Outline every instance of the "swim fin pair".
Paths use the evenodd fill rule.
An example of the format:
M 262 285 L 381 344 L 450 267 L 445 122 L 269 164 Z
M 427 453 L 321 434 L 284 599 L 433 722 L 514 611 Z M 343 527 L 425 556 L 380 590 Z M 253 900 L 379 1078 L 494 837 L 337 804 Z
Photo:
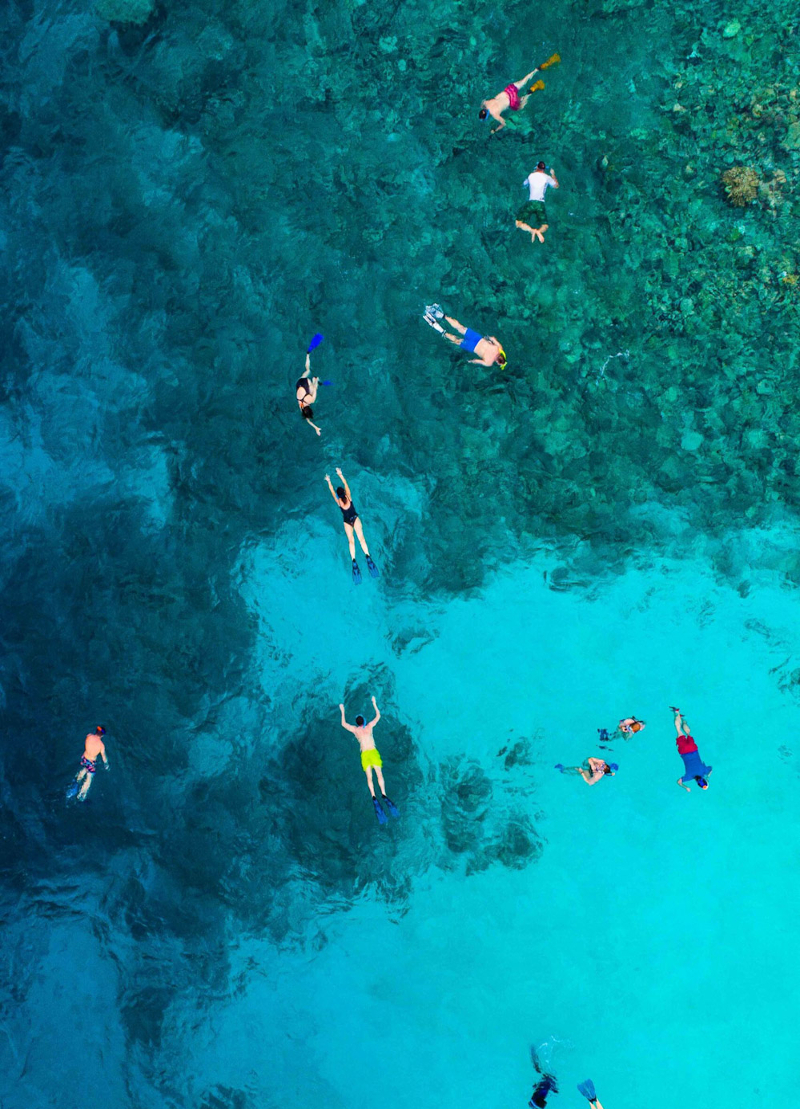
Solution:
M 445 334 L 445 329 L 438 321 L 444 317 L 444 311 L 438 304 L 426 306 L 424 316 L 425 321 L 436 331 L 443 335 Z
M 590 1103 L 594 1103 L 597 1099 L 594 1085 L 592 1080 L 586 1080 L 583 1082 L 578 1084 L 577 1088 L 580 1093 L 589 1100 Z
M 387 823 L 387 817 L 377 797 L 372 798 L 376 817 L 377 817 L 379 824 L 383 824 Z M 399 817 L 399 811 L 392 801 L 386 795 L 382 795 L 382 799 L 389 813 L 393 817 Z
M 352 580 L 355 585 L 362 583 L 362 575 L 357 562 L 354 558 L 352 561 Z M 379 578 L 379 572 L 374 562 L 368 554 L 366 560 L 369 573 L 372 578 Z

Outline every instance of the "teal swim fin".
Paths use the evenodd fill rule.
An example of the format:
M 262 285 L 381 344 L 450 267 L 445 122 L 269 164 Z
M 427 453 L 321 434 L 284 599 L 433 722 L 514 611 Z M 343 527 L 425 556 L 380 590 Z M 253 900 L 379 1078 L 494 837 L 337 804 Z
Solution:
M 382 799 L 391 817 L 399 817 L 399 811 L 393 802 L 385 794 L 382 795 Z
M 594 1084 L 593 1084 L 592 1080 L 585 1080 L 584 1082 L 577 1084 L 578 1091 L 591 1102 L 593 1102 L 597 1100 Z
M 387 817 L 382 808 L 380 803 L 376 797 L 372 797 L 376 817 L 377 817 L 379 824 L 387 824 Z
M 370 576 L 374 578 L 379 578 L 379 572 L 374 562 L 371 557 L 367 554 L 366 559 L 367 565 Z
M 352 576 L 353 584 L 357 585 L 362 582 L 362 576 L 357 562 L 354 558 L 352 561 Z

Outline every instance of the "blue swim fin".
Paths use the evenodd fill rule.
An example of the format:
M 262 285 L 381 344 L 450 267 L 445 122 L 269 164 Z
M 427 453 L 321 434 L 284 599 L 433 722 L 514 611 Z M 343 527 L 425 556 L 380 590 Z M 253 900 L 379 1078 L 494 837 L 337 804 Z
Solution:
M 565 770 L 564 765 L 562 764 L 556 764 L 554 768 L 558 770 L 563 774 Z
M 379 824 L 387 824 L 387 817 L 382 808 L 380 803 L 376 797 L 372 797 L 376 817 L 377 817 Z
M 320 383 L 324 386 L 332 386 L 333 384 L 334 383 L 330 380 L 325 380 Z
M 593 1084 L 592 1080 L 585 1080 L 584 1082 L 577 1084 L 578 1091 L 591 1102 L 593 1102 L 597 1100 L 594 1084 Z
M 66 793 L 66 799 L 70 799 L 76 796 L 79 787 L 77 780 L 73 780 L 67 788 Z
M 307 349 L 307 353 L 311 353 L 323 340 L 323 335 L 317 332 L 312 339 Z
M 382 799 L 391 817 L 399 817 L 399 811 L 393 802 L 386 795 L 382 795 Z
M 371 557 L 367 554 L 366 559 L 369 573 L 371 577 L 376 578 L 380 576 L 377 568 L 374 562 Z
M 362 575 L 357 562 L 354 558 L 352 561 L 352 579 L 354 584 L 360 584 L 362 581 Z

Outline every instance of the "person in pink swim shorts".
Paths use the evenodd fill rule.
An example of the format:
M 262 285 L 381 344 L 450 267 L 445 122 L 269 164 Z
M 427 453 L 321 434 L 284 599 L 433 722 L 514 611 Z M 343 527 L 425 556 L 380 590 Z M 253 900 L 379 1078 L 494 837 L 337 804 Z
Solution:
M 494 97 L 482 101 L 478 117 L 483 120 L 490 116 L 499 123 L 497 127 L 492 128 L 492 134 L 506 126 L 506 122 L 503 116 L 503 111 L 510 110 L 516 112 L 524 108 L 531 94 L 536 91 L 545 87 L 543 81 L 538 81 L 529 89 L 527 94 L 520 98 L 520 92 L 527 84 L 539 69 L 534 69 L 519 81 L 507 85 L 505 89 Z

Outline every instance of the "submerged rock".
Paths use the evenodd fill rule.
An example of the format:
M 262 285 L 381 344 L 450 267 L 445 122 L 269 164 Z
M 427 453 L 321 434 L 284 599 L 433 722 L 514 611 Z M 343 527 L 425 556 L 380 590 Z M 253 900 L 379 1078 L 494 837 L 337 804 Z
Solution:
M 145 23 L 151 14 L 155 6 L 155 0 L 96 0 L 95 9 L 98 15 L 111 22 L 118 22 L 135 24 L 139 25 Z

